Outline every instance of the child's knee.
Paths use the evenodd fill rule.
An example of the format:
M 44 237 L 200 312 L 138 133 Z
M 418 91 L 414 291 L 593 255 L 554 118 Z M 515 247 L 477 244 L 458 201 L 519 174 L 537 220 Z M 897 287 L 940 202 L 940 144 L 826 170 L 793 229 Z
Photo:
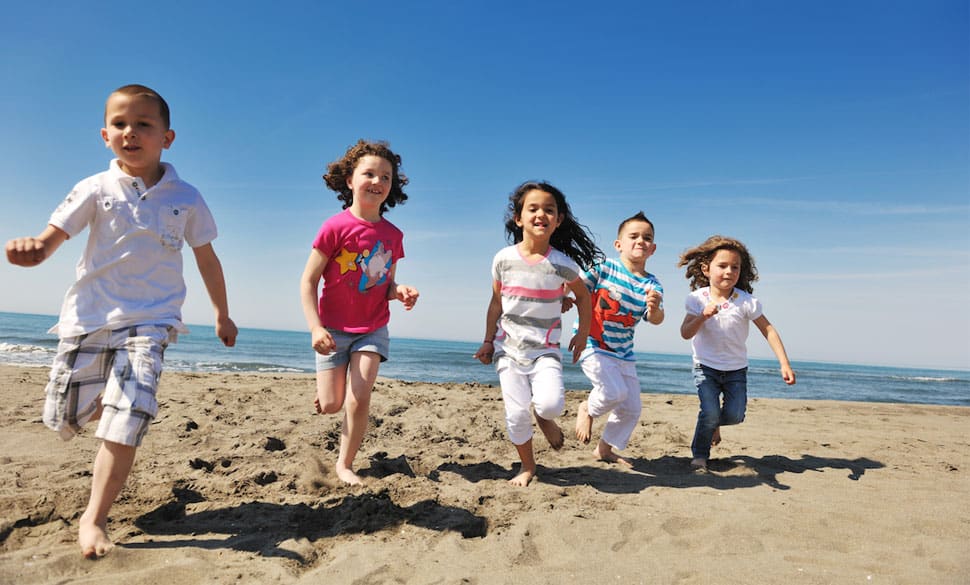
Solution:
M 544 400 L 535 401 L 534 408 L 536 415 L 548 420 L 554 419 L 560 416 L 565 411 L 565 399 L 562 395 L 555 397 L 549 397 Z

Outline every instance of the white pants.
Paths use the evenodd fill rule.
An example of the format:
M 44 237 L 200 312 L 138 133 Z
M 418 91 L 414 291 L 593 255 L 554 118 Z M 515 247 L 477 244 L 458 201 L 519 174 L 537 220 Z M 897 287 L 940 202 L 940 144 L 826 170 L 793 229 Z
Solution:
M 539 358 L 530 364 L 522 365 L 507 357 L 499 358 L 496 367 L 500 381 L 505 408 L 507 429 L 510 440 L 515 445 L 522 445 L 533 437 L 532 408 L 539 417 L 551 420 L 561 415 L 565 407 L 565 401 L 561 362 L 553 356 Z
M 603 441 L 615 448 L 621 450 L 625 448 L 639 420 L 642 408 L 640 383 L 636 373 L 636 362 L 622 360 L 595 352 L 582 361 L 582 369 L 591 382 L 593 387 L 589 395 L 587 407 L 590 416 L 595 418 L 604 414 L 609 413 L 602 435 Z

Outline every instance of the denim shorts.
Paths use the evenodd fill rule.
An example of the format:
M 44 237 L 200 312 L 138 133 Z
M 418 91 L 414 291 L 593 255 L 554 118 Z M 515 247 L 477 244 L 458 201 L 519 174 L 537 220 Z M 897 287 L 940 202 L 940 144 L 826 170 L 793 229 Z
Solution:
M 335 342 L 336 348 L 333 352 L 326 354 L 315 353 L 316 368 L 318 372 L 336 368 L 349 363 L 351 353 L 358 352 L 371 352 L 379 354 L 381 362 L 387 361 L 389 353 L 389 337 L 388 328 L 384 326 L 372 332 L 359 334 L 351 333 L 333 329 L 327 329 Z

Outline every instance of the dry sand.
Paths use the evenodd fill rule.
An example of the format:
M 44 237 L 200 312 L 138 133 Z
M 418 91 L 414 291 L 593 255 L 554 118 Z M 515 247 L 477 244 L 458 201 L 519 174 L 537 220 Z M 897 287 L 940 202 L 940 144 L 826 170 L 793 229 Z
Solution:
M 341 419 L 312 414 L 313 380 L 309 375 L 164 374 L 160 394 L 161 411 L 141 449 L 129 482 L 112 511 L 109 529 L 118 547 L 98 562 L 81 559 L 75 540 L 78 517 L 85 505 L 96 442 L 89 432 L 66 444 L 39 422 L 46 369 L 1 366 L 0 471 L 0 583 L 191 584 L 195 583 L 462 584 L 534 583 L 629 584 L 966 584 L 970 576 L 970 408 L 751 399 L 746 423 L 725 429 L 709 474 L 689 472 L 689 443 L 698 404 L 692 395 L 645 395 L 642 420 L 625 454 L 636 461 L 633 470 L 592 460 L 589 447 L 570 437 L 581 392 L 567 392 L 567 412 L 560 420 L 568 436 L 564 450 L 554 453 L 537 432 L 538 481 L 526 488 L 509 487 L 516 455 L 505 434 L 500 393 L 496 387 L 466 384 L 441 385 L 380 380 L 375 390 L 370 427 L 357 463 L 365 486 L 338 486 L 331 471 Z

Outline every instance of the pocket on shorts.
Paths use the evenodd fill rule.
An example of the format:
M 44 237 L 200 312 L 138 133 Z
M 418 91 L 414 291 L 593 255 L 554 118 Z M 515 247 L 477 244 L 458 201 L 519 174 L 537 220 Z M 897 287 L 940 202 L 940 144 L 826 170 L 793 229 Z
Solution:
M 58 352 L 50 371 L 48 384 L 46 388 L 46 394 L 51 397 L 55 397 L 66 393 L 74 375 L 74 363 L 80 347 L 80 342 L 72 341 L 60 340 L 58 346 Z

